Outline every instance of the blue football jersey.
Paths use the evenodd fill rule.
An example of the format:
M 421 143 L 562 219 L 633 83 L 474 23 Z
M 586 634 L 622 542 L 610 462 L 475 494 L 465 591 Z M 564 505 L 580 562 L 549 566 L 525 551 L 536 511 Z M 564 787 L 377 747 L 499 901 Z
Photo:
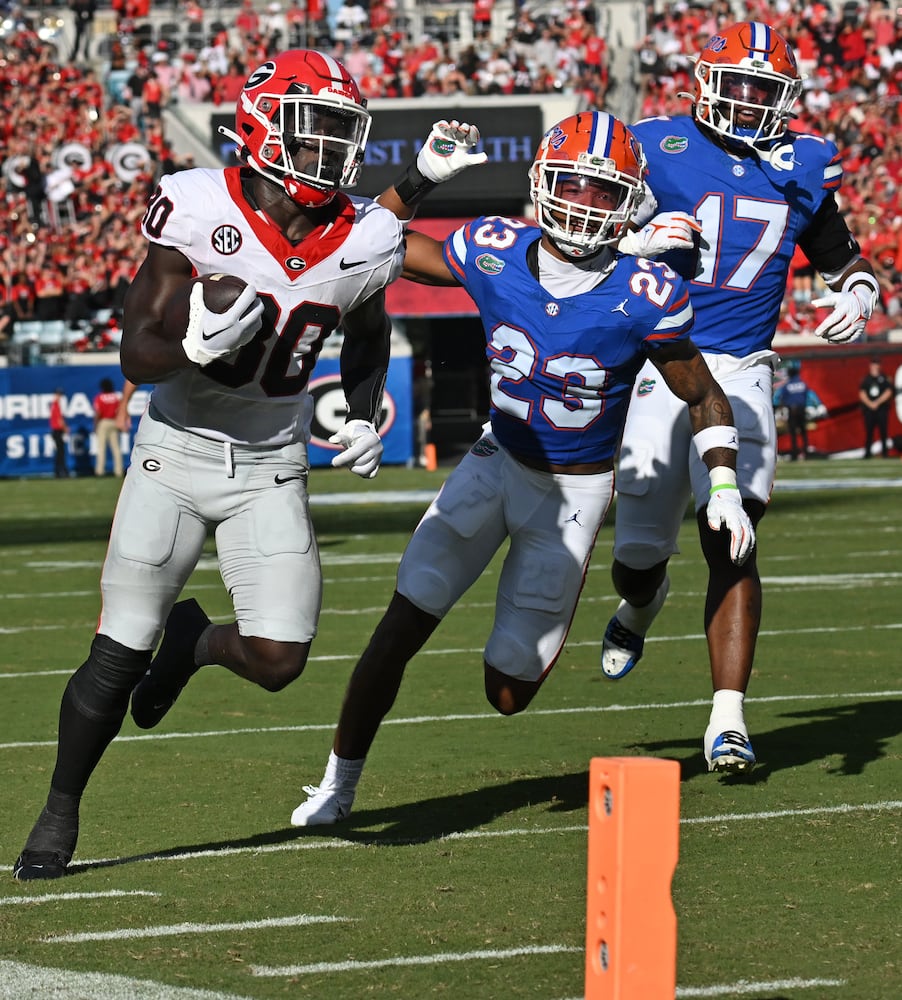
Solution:
M 833 142 L 811 135 L 788 133 L 768 161 L 753 155 L 736 158 L 712 141 L 690 116 L 649 118 L 630 127 L 642 145 L 649 167 L 647 182 L 657 200 L 659 212 L 682 211 L 695 215 L 702 223 L 702 247 L 697 261 L 688 251 L 663 257 L 691 280 L 690 292 L 696 315 L 693 338 L 700 350 L 744 356 L 771 347 L 795 247 L 825 198 L 841 184 L 842 174 L 841 158 Z
M 530 269 L 526 252 L 542 235 L 537 227 L 501 217 L 484 217 L 469 223 L 449 236 L 444 245 L 444 260 L 478 306 L 486 336 L 486 354 L 491 370 L 491 424 L 500 443 L 516 455 L 559 465 L 593 463 L 613 458 L 618 445 L 635 376 L 645 359 L 662 343 L 687 339 L 694 318 L 686 283 L 664 263 L 617 255 L 612 271 L 593 290 L 558 299 L 543 288 Z
M 789 378 L 782 386 L 777 394 L 777 405 L 789 407 L 804 407 L 808 401 L 809 390 L 807 385 L 801 378 Z

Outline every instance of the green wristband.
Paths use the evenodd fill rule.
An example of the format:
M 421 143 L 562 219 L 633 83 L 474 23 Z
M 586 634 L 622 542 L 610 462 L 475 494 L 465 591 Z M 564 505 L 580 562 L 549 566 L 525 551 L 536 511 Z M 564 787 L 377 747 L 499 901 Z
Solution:
M 720 485 L 713 486 L 710 488 L 709 495 L 713 495 L 717 491 L 729 489 L 736 490 L 740 489 L 737 485 L 729 484 L 725 483 Z

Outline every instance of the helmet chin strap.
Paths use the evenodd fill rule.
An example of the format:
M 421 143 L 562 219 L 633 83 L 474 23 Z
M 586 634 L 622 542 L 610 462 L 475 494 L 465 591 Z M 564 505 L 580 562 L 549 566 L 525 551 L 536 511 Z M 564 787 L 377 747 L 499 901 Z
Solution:
M 552 235 L 546 233 L 547 238 L 554 248 L 564 255 L 567 260 L 572 263 L 581 263 L 593 260 L 601 253 L 609 248 L 608 244 L 604 244 L 597 249 L 590 251 L 579 248 L 566 247 L 561 245 Z
M 306 208 L 321 208 L 330 203 L 337 193 L 337 189 L 322 189 L 323 199 L 312 200 L 303 198 L 303 190 L 318 191 L 315 187 L 308 182 L 302 182 L 288 175 L 282 177 L 281 182 L 260 168 L 239 137 L 235 132 L 225 126 L 220 125 L 218 129 L 219 133 L 234 141 L 238 149 L 239 158 L 278 190 L 294 204 Z
M 307 208 L 320 208 L 326 205 L 334 199 L 337 190 L 322 190 L 323 199 L 312 201 L 303 197 L 304 190 L 319 191 L 308 183 L 303 183 L 288 175 L 282 178 L 282 186 L 289 199 L 295 204 Z

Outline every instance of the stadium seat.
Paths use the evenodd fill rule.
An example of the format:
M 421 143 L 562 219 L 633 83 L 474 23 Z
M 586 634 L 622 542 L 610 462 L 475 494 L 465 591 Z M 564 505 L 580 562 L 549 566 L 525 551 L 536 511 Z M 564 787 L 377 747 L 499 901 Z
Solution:
M 182 32 L 181 25 L 177 22 L 164 22 L 159 25 L 158 32 L 158 40 L 167 42 L 167 51 L 175 53 L 180 49 Z
M 228 31 L 228 25 L 224 22 L 220 20 L 214 20 L 209 24 L 207 36 L 207 44 L 212 46 L 215 42 L 217 37 L 220 33 Z
M 199 51 L 204 48 L 205 42 L 205 27 L 203 23 L 193 22 L 189 22 L 186 27 L 185 44 L 194 51 Z
M 135 26 L 132 38 L 135 49 L 142 49 L 153 45 L 154 41 L 154 29 L 152 24 L 148 22 L 142 22 Z

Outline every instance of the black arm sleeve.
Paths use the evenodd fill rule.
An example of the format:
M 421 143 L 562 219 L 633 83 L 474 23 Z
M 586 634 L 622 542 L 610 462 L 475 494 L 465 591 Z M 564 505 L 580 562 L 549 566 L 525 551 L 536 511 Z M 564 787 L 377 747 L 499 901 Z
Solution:
M 821 273 L 835 273 L 843 270 L 860 251 L 860 247 L 852 234 L 839 210 L 832 192 L 822 203 L 815 214 L 810 224 L 800 236 L 798 243 L 812 265 Z
M 347 420 L 366 420 L 378 427 L 381 415 L 383 393 L 389 361 L 391 324 L 387 316 L 383 312 L 381 333 L 367 336 L 352 335 L 347 328 L 340 356 L 340 368 L 342 384 L 348 406 Z

